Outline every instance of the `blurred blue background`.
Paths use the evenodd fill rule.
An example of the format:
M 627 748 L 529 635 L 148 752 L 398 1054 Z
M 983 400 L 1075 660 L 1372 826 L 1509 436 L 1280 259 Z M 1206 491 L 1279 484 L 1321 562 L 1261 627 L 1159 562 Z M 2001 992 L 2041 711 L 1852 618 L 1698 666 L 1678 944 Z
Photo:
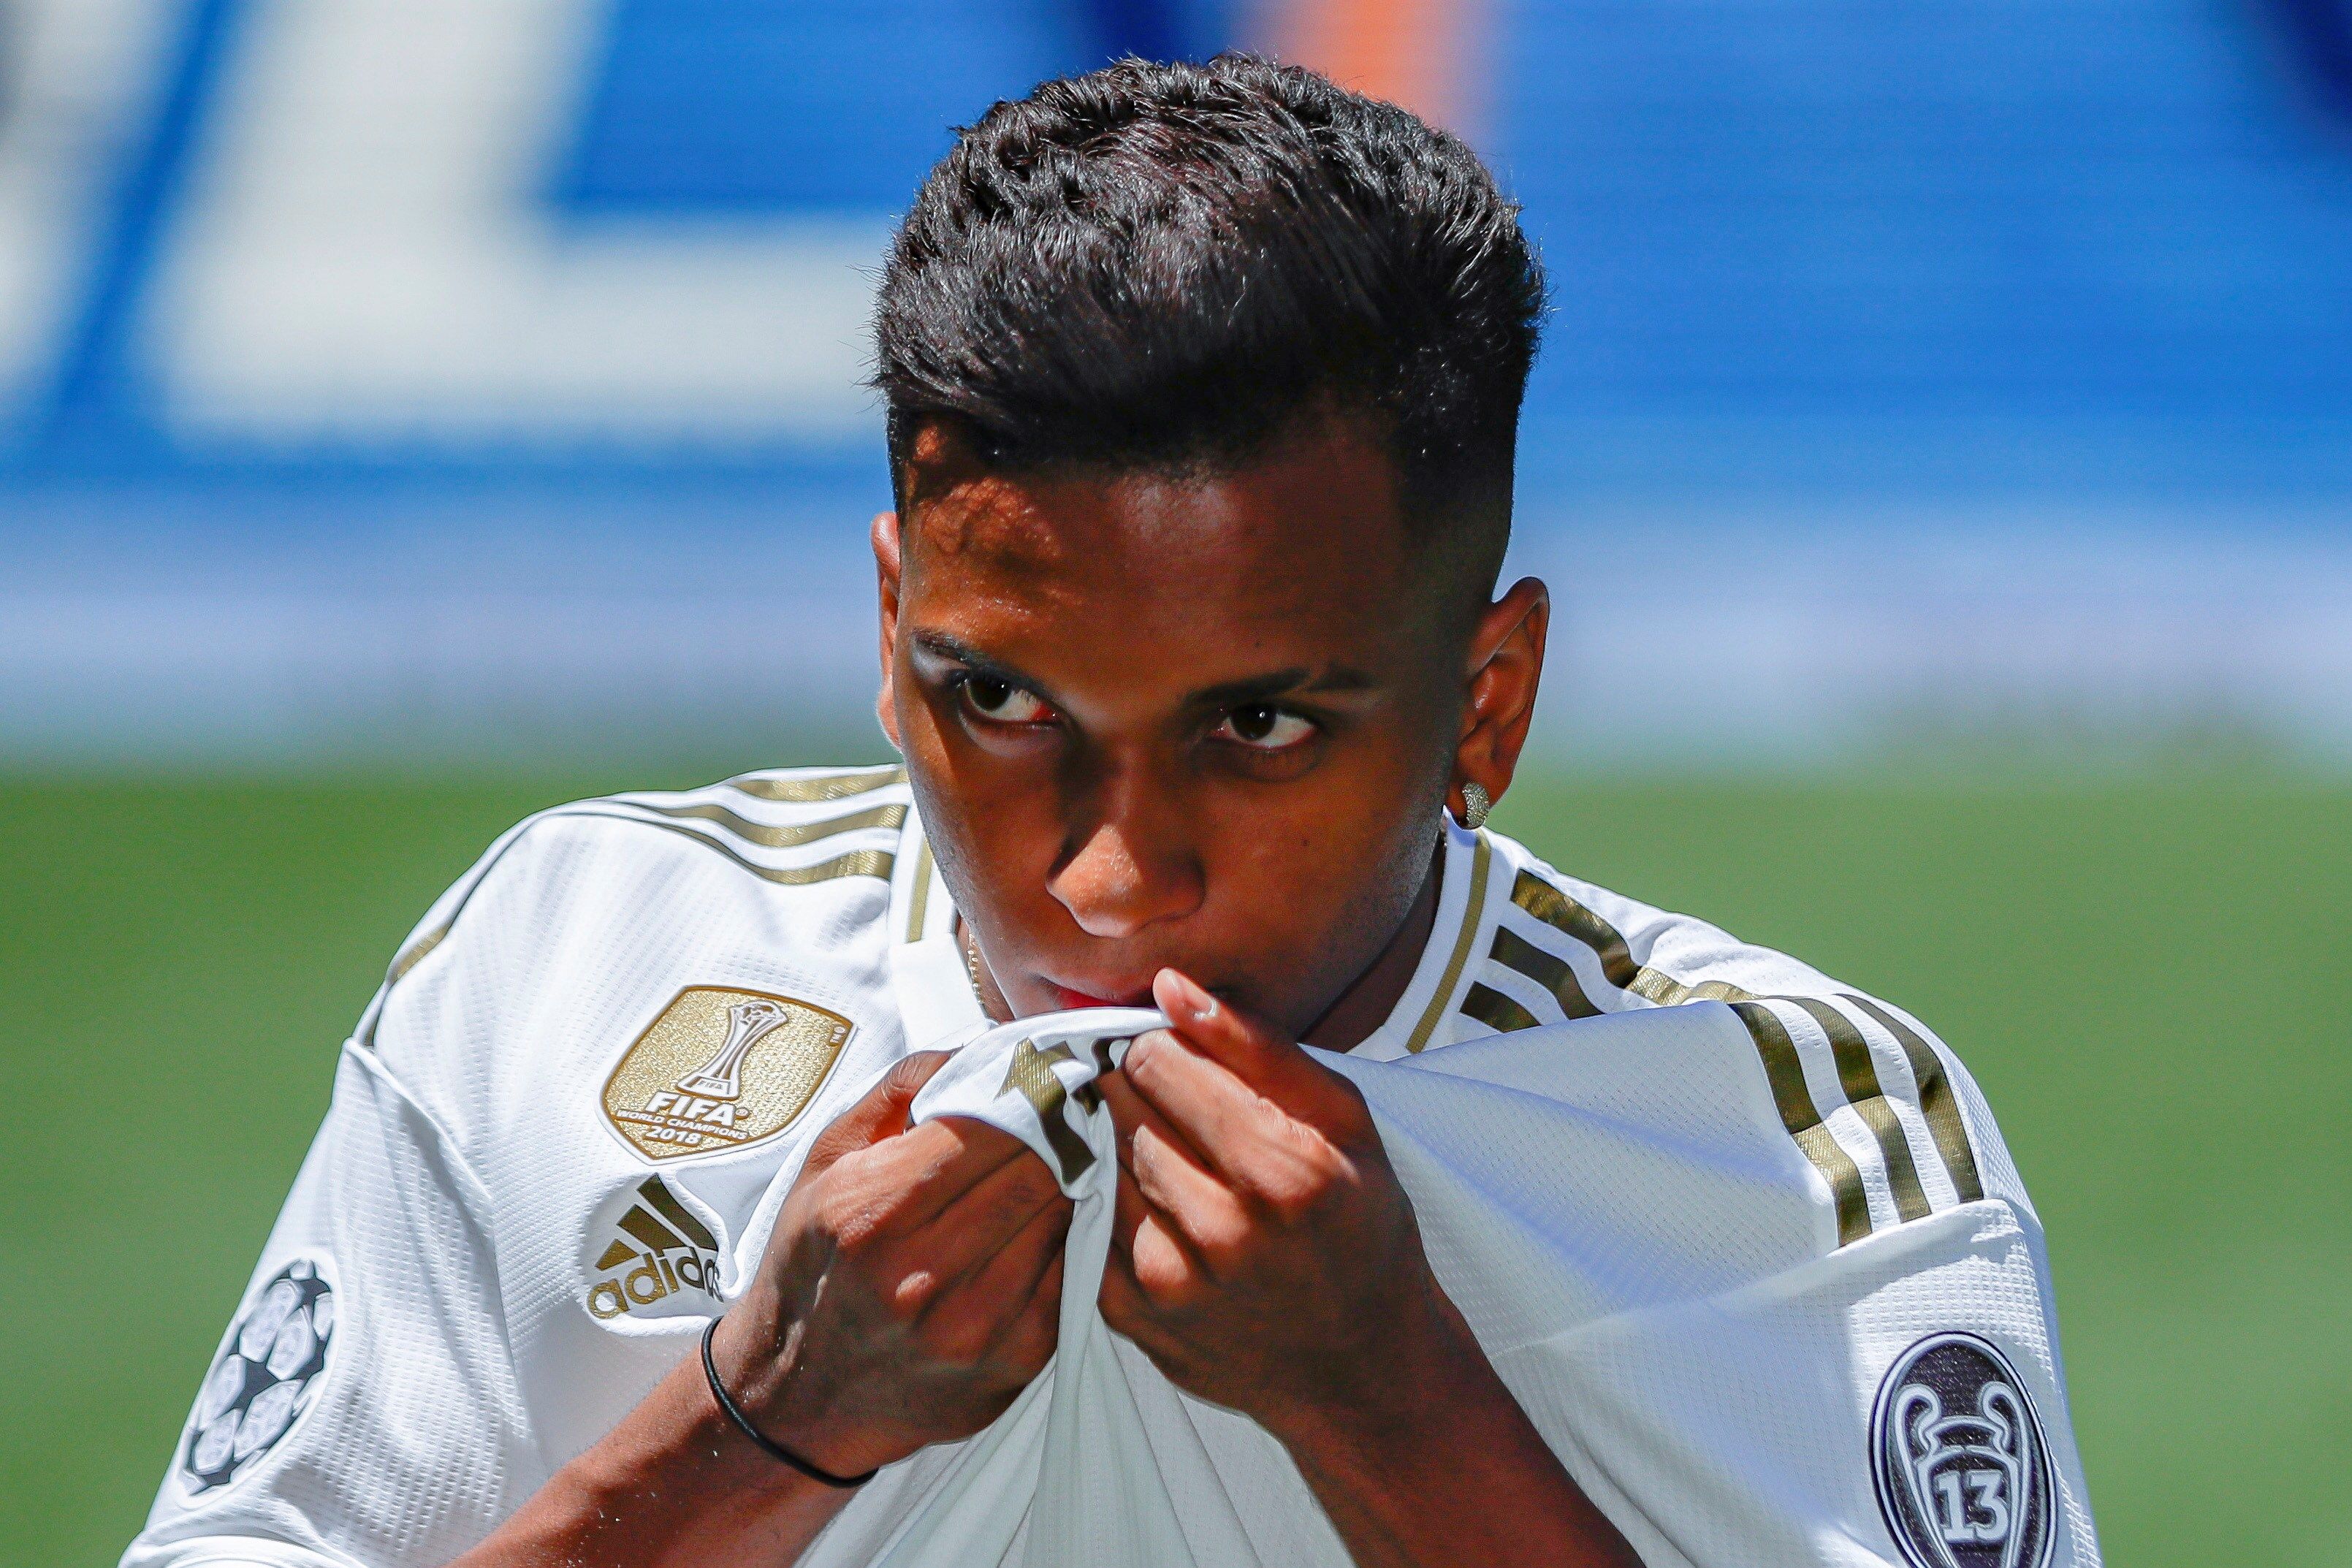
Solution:
M 2339 764 L 2352 754 L 2352 10 L 2340 0 L 1504 0 L 1486 9 L 1362 0 L 1220 6 L 1153 0 L 903 0 L 868 6 L 704 0 L 11 0 L 0 31 L 0 759 L 510 757 L 693 743 L 748 722 L 826 727 L 871 747 L 864 520 L 887 496 L 862 330 L 874 266 L 893 216 L 958 123 L 1044 76 L 1109 58 L 1303 39 L 1463 128 L 1524 202 L 1559 301 L 1526 417 L 1518 559 L 1560 590 L 1565 612 L 1540 746 L 1561 757 L 1790 765 L 1951 737 L 2083 756 L 2213 741 Z M 1435 35 L 1448 79 L 1384 84 Z
M 0 1562 L 109 1563 L 130 1537 L 326 1097 L 339 1040 L 415 919 L 504 826 L 554 800 L 769 764 L 878 760 L 867 518 L 887 501 L 878 412 L 862 386 L 870 287 L 892 220 L 957 124 L 1053 71 L 1246 44 L 1314 65 L 1461 129 L 1524 202 L 1558 304 L 1524 426 L 1516 563 L 1551 581 L 1560 607 L 1533 755 L 1496 821 L 1574 872 L 1790 950 L 1930 1018 L 1985 1084 L 2049 1229 L 2077 1428 L 2113 1559 L 2143 1565 L 2352 1563 L 2351 1446 L 2352 898 L 2352 0 L 0 0 L 0 1099 L 11 1107 L 0 1252 L 20 1264 L 0 1373 Z

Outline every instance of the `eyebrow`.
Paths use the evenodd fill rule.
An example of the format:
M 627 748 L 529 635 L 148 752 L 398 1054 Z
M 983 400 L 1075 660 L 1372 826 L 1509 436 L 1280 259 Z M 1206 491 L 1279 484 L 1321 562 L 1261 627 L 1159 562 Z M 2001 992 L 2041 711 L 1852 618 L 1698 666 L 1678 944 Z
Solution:
M 1187 695 L 1186 706 L 1202 708 L 1240 706 L 1288 695 L 1353 692 L 1372 689 L 1377 683 L 1369 673 L 1349 667 L 1336 666 L 1318 673 L 1304 667 L 1291 667 L 1204 688 Z M 913 637 L 918 647 L 936 656 L 947 658 L 1032 691 L 1051 703 L 1054 695 L 1034 679 L 945 632 L 921 630 Z
M 1287 695 L 1349 692 L 1368 689 L 1376 685 L 1370 674 L 1346 667 L 1335 667 L 1318 674 L 1303 668 L 1295 667 L 1202 689 L 1188 696 L 1188 705 L 1205 707 L 1239 706 Z

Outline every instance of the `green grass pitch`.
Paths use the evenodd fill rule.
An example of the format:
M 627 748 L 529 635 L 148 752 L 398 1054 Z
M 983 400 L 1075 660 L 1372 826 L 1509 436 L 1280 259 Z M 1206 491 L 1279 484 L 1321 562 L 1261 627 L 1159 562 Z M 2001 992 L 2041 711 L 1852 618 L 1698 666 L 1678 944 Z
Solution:
M 2352 1563 L 2352 789 L 2273 777 L 1924 786 L 1890 771 L 1849 783 L 1529 783 L 1505 803 L 1497 820 L 1575 872 L 1787 949 L 1922 1014 L 1969 1062 L 1992 1100 L 2050 1233 L 2077 1426 L 2109 1561 L 2136 1566 Z M 634 778 L 452 784 L 67 780 L 0 784 L 0 1086 L 5 1086 L 6 1329 L 0 1353 L 0 1562 L 110 1563 L 143 1516 L 185 1408 L 325 1101 L 336 1049 L 402 933 L 499 829 L 535 805 L 614 784 L 688 783 L 660 770 Z

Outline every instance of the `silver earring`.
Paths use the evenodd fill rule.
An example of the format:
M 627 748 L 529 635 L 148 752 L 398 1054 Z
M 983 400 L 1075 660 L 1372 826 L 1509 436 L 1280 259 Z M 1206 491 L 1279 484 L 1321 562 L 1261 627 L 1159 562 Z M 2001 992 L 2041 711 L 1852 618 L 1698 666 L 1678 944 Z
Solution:
M 1477 782 L 1470 781 L 1463 784 L 1461 787 L 1465 807 L 1461 823 L 1467 829 L 1475 830 L 1483 827 L 1492 809 L 1492 801 L 1486 788 Z

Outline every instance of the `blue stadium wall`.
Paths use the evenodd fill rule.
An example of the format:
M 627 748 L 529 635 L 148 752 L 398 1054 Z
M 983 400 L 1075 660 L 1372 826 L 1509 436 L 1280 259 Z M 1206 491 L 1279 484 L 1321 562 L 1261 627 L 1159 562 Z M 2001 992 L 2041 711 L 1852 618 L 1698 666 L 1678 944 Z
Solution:
M 872 642 L 864 522 L 887 498 L 857 327 L 887 222 L 960 122 L 1037 79 L 1128 51 L 1201 53 L 1251 36 L 1243 6 L 909 0 L 864 6 L 698 0 L 14 0 L 0 21 L 0 760 L 656 748 L 862 721 Z M 2340 760 L 2352 747 L 2352 15 L 2344 0 L 1692 0 L 1637 5 L 1519 0 L 1487 17 L 1471 132 L 1526 208 L 1557 296 L 1522 440 L 1518 563 L 1552 580 L 1564 606 L 1544 744 L 1580 756 L 1806 762 L 1921 730 L 2026 731 L 2072 743 L 2221 730 Z

